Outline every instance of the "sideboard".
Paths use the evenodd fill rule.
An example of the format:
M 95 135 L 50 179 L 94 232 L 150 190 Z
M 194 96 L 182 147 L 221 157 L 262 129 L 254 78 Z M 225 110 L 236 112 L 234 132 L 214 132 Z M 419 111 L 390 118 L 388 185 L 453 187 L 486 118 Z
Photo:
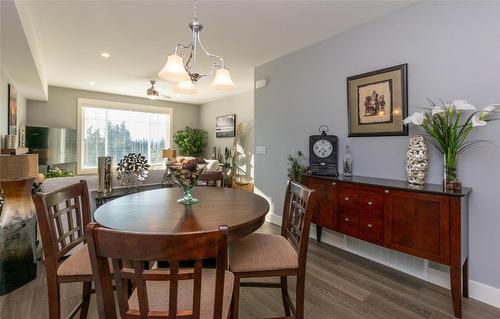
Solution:
M 320 193 L 320 203 L 312 219 L 316 226 L 318 239 L 320 242 L 323 227 L 384 247 L 449 266 L 452 298 L 455 317 L 462 318 L 461 296 L 468 297 L 468 223 L 467 200 L 471 189 L 465 187 L 459 191 L 446 190 L 440 185 L 427 184 L 423 186 L 415 186 L 403 181 L 358 176 L 348 177 L 332 177 L 313 175 L 305 175 L 302 183 Z

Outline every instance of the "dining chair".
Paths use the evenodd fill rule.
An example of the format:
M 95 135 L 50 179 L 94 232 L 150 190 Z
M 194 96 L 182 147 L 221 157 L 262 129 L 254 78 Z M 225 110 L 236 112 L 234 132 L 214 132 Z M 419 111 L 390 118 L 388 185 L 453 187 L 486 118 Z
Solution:
M 217 187 L 219 188 L 224 187 L 224 174 L 221 170 L 220 172 L 213 172 L 203 173 L 198 180 L 199 186 Z
M 46 194 L 37 193 L 32 196 L 35 206 L 43 248 L 47 280 L 49 315 L 49 319 L 59 319 L 61 314 L 60 305 L 60 283 L 83 282 L 82 302 L 75 307 L 69 316 L 71 319 L 80 309 L 80 318 L 86 318 L 87 316 L 93 279 L 89 255 L 84 234 L 86 225 L 90 222 L 91 215 L 88 190 L 86 181 L 82 180 L 80 182 Z
M 234 279 L 233 274 L 227 270 L 227 240 L 228 230 L 227 226 L 220 226 L 218 231 L 174 235 L 117 231 L 102 227 L 95 223 L 90 223 L 87 228 L 87 237 L 94 276 L 99 318 L 104 319 L 117 319 L 111 280 L 115 280 L 120 315 L 122 319 L 135 318 L 158 318 L 172 319 L 176 318 L 227 319 L 230 309 Z M 146 261 L 168 261 L 170 267 L 146 270 L 144 266 Z M 209 258 L 216 258 L 216 269 L 202 269 L 202 261 Z M 179 267 L 179 261 L 194 260 L 194 267 L 185 268 Z M 112 261 L 114 276 L 110 273 L 107 261 L 108 256 Z M 130 281 L 133 282 L 132 294 L 128 294 Z M 124 260 L 131 262 L 127 265 Z
M 287 318 L 304 319 L 304 301 L 305 275 L 309 233 L 312 216 L 317 204 L 318 198 L 316 192 L 300 184 L 289 181 L 287 187 L 284 204 L 281 235 L 256 233 L 243 238 L 231 244 L 229 251 L 229 266 L 235 277 L 234 284 L 232 310 L 231 309 L 232 318 L 238 318 L 239 306 L 239 292 L 242 287 L 281 288 L 284 311 Z M 288 293 L 287 276 L 297 276 L 295 307 Z M 280 277 L 280 282 L 241 282 L 241 278 L 255 278 L 257 277 Z

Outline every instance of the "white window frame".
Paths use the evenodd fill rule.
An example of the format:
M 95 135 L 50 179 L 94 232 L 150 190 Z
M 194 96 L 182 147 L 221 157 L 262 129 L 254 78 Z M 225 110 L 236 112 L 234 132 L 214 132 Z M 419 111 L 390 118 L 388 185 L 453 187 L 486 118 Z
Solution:
M 174 111 L 172 108 L 166 107 L 147 105 L 127 103 L 113 101 L 101 100 L 82 98 L 78 98 L 77 102 L 78 106 L 77 115 L 77 174 L 81 175 L 84 174 L 97 174 L 97 168 L 85 168 L 82 166 L 83 162 L 83 140 L 84 136 L 83 131 L 83 109 L 87 107 L 120 110 L 125 111 L 134 111 L 139 112 L 168 114 L 170 119 L 169 128 L 169 132 L 168 132 L 170 144 L 173 144 L 173 115 Z M 120 159 L 113 159 L 115 164 Z

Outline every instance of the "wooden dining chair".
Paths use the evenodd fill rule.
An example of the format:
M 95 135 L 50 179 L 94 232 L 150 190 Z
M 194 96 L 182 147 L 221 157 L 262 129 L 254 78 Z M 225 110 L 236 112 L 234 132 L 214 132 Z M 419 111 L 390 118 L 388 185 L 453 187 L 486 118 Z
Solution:
M 286 190 L 281 231 L 281 235 L 256 233 L 241 239 L 231 244 L 229 254 L 229 266 L 235 277 L 232 308 L 232 318 L 238 318 L 239 306 L 239 293 L 240 287 L 282 288 L 281 289 L 285 315 L 291 318 L 304 319 L 304 301 L 305 275 L 308 246 L 309 232 L 312 216 L 318 200 L 316 192 L 304 186 L 294 182 L 289 182 Z M 288 293 L 288 285 L 287 276 L 297 276 L 296 293 L 296 305 L 294 306 Z M 280 283 L 258 282 L 241 282 L 241 278 L 253 278 L 256 277 L 280 277 Z
M 115 280 L 121 319 L 136 318 L 172 319 L 176 318 L 227 319 L 230 308 L 234 278 L 233 274 L 227 270 L 227 240 L 228 230 L 227 226 L 221 226 L 218 231 L 173 235 L 145 233 L 132 233 L 108 229 L 93 223 L 87 226 L 87 236 L 95 282 L 99 319 L 113 319 L 117 318 L 112 289 L 112 280 Z M 145 262 L 153 260 L 168 261 L 170 267 L 145 270 Z M 209 258 L 216 258 L 216 269 L 202 269 L 202 261 Z M 191 259 L 195 262 L 193 268 L 180 268 L 178 262 Z M 109 272 L 108 257 L 113 261 L 114 276 Z M 132 295 L 128 293 L 130 280 L 133 284 Z M 127 265 L 124 260 L 131 262 Z
M 92 282 L 92 273 L 89 255 L 84 234 L 86 225 L 90 222 L 91 214 L 89 202 L 89 195 L 86 181 L 82 180 L 78 183 L 46 194 L 37 193 L 33 196 L 43 247 L 47 280 L 49 315 L 49 319 L 59 319 L 61 314 L 60 307 L 60 283 L 83 282 L 83 291 L 81 303 L 75 307 L 69 316 L 71 319 L 80 309 L 80 318 L 87 318 Z

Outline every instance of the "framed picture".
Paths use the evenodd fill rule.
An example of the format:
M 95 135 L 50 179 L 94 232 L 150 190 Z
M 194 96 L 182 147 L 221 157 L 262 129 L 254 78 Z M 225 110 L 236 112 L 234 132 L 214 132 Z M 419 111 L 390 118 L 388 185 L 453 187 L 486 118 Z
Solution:
M 237 114 L 232 114 L 230 115 L 220 116 L 216 118 L 216 136 L 217 138 L 222 137 L 235 137 L 236 115 Z
M 9 84 L 8 87 L 8 134 L 17 134 L 17 91 L 15 87 Z
M 353 76 L 347 78 L 347 97 L 348 105 L 349 137 L 366 136 L 408 136 L 408 128 L 402 124 L 403 119 L 407 116 L 408 110 L 407 75 L 407 64 L 400 65 Z

